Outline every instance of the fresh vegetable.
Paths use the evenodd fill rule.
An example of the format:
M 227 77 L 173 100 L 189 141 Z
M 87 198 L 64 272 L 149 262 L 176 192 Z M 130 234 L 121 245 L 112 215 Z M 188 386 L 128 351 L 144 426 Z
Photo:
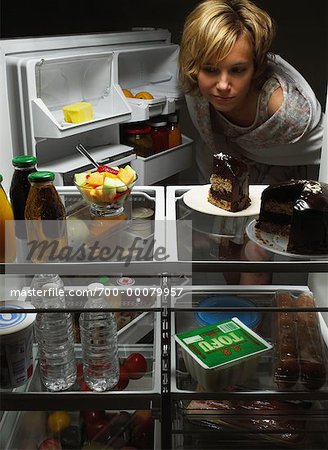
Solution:
M 62 446 L 59 440 L 51 438 L 47 438 L 38 446 L 38 450 L 62 450 Z
M 105 417 L 99 417 L 96 421 L 92 422 L 87 422 L 85 425 L 85 430 L 87 437 L 91 440 L 95 440 L 99 442 L 105 441 L 109 434 L 109 422 L 107 418 Z
M 106 414 L 104 410 L 99 411 L 97 410 L 87 410 L 81 412 L 81 415 L 85 423 L 96 422 L 105 418 L 106 418 Z
M 128 373 L 130 379 L 135 379 L 133 380 L 139 379 L 143 377 L 147 371 L 147 362 L 143 355 L 140 353 L 133 353 L 128 356 L 128 357 L 124 363 L 125 368 Z
M 119 380 L 116 386 L 115 387 L 116 390 L 123 390 L 128 386 L 129 382 L 129 374 L 127 370 L 124 365 L 120 365 L 120 373 Z
M 80 428 L 77 426 L 69 426 L 62 431 L 60 435 L 60 439 L 62 446 L 63 450 L 79 450 L 81 447 L 81 442 L 82 440 Z
M 57 433 L 61 432 L 64 428 L 68 427 L 71 423 L 71 418 L 69 414 L 65 411 L 54 411 L 49 414 L 47 422 L 47 427 L 50 432 Z

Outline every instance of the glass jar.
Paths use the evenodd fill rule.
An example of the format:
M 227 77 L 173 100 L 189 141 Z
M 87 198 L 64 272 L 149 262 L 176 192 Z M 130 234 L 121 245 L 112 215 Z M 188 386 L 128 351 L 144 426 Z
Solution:
M 172 148 L 181 145 L 182 141 L 182 139 L 180 127 L 178 121 L 178 114 L 171 114 L 168 117 L 169 126 L 168 124 L 169 143 L 169 148 Z
M 29 174 L 28 179 L 31 185 L 26 204 L 25 213 L 26 224 L 28 241 L 32 243 L 35 242 L 34 248 L 38 251 L 33 251 L 32 245 L 29 257 L 33 262 L 52 261 L 62 257 L 61 250 L 67 246 L 66 214 L 64 205 L 53 183 L 55 176 L 54 172 L 44 171 L 40 171 Z
M 16 222 L 16 236 L 21 239 L 26 239 L 26 231 L 25 224 L 19 221 L 24 221 L 24 216 L 26 203 L 30 188 L 30 182 L 27 180 L 30 173 L 36 172 L 35 164 L 38 162 L 34 156 L 22 155 L 12 158 L 12 163 L 15 168 L 10 187 L 10 198 L 15 220 L 20 222 Z
M 155 154 L 168 149 L 169 147 L 167 121 L 161 120 L 157 120 L 159 121 L 153 121 L 149 123 L 151 127 L 152 147 Z
M 124 129 L 124 144 L 134 147 L 135 150 L 138 156 L 145 157 L 149 157 L 152 153 L 152 140 L 150 132 L 151 132 L 151 128 L 148 126 L 143 126 L 145 127 L 133 128 L 134 127 Z

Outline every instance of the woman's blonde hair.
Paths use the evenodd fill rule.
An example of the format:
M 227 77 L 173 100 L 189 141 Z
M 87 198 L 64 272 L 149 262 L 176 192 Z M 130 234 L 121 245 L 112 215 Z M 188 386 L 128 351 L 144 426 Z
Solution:
M 188 16 L 185 23 L 180 47 L 179 62 L 179 72 L 182 88 L 186 93 L 199 94 L 197 77 L 202 65 L 214 59 L 221 60 L 227 56 L 238 38 L 242 35 L 248 36 L 253 45 L 255 70 L 254 77 L 254 82 L 261 84 L 267 67 L 267 55 L 275 35 L 275 25 L 271 17 L 264 11 L 248 0 L 206 0 L 197 6 Z

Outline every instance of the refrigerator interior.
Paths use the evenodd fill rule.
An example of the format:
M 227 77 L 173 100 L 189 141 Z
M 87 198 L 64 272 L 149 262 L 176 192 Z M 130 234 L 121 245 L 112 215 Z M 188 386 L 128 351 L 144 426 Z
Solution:
M 177 62 L 179 47 L 170 42 L 170 33 L 166 30 L 152 30 L 73 37 L 69 36 L 48 38 L 5 40 L 1 42 L 1 75 L 4 81 L 0 92 L 3 103 L 4 122 L 0 126 L 8 144 L 4 179 L 8 180 L 12 172 L 10 164 L 12 156 L 19 154 L 32 154 L 37 157 L 39 169 L 51 170 L 57 173 L 56 184 L 72 184 L 72 172 L 85 170 L 91 165 L 74 149 L 78 143 L 82 143 L 98 162 L 117 165 L 133 161 L 136 157 L 133 148 L 121 144 L 119 125 L 123 123 L 145 121 L 152 117 L 171 113 L 183 106 L 183 96 L 178 87 Z M 157 175 L 150 177 L 154 171 L 152 164 L 142 160 L 137 161 L 137 168 L 140 172 L 139 185 L 147 185 L 168 177 L 191 165 L 191 141 L 186 137 L 180 148 L 176 148 L 176 157 L 182 161 L 174 167 L 162 163 L 161 158 L 156 158 Z M 94 115 L 92 120 L 75 124 L 65 122 L 62 107 L 78 101 L 84 101 L 92 104 Z M 134 93 L 146 91 L 152 94 L 153 99 L 126 98 L 122 89 L 130 89 Z

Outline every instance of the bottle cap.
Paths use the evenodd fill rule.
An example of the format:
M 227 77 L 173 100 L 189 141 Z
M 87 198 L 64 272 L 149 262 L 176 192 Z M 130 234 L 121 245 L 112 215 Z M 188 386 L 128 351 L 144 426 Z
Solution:
M 47 171 L 39 171 L 29 174 L 28 179 L 31 182 L 39 182 L 52 181 L 55 179 L 55 175 L 53 172 Z
M 100 283 L 104 285 L 105 285 L 110 281 L 110 277 L 109 277 L 105 275 L 102 275 L 98 277 Z
M 97 298 L 95 299 L 102 297 L 104 293 L 104 285 L 101 283 L 92 283 L 87 286 L 87 290 L 89 294 L 88 297 L 92 299 Z
M 3 180 L 3 177 L 1 173 L 0 176 L 0 184 Z
M 150 125 L 145 127 L 136 129 L 131 128 L 127 128 L 124 130 L 127 134 L 131 134 L 135 135 L 140 134 L 145 134 L 150 133 L 151 129 Z
M 12 164 L 16 167 L 22 168 L 29 167 L 34 167 L 37 162 L 37 161 L 36 157 L 28 155 L 19 155 L 21 156 L 17 156 L 12 159 Z
M 133 278 L 127 277 L 122 277 L 117 280 L 117 285 L 122 286 L 130 286 L 135 284 L 135 280 Z

